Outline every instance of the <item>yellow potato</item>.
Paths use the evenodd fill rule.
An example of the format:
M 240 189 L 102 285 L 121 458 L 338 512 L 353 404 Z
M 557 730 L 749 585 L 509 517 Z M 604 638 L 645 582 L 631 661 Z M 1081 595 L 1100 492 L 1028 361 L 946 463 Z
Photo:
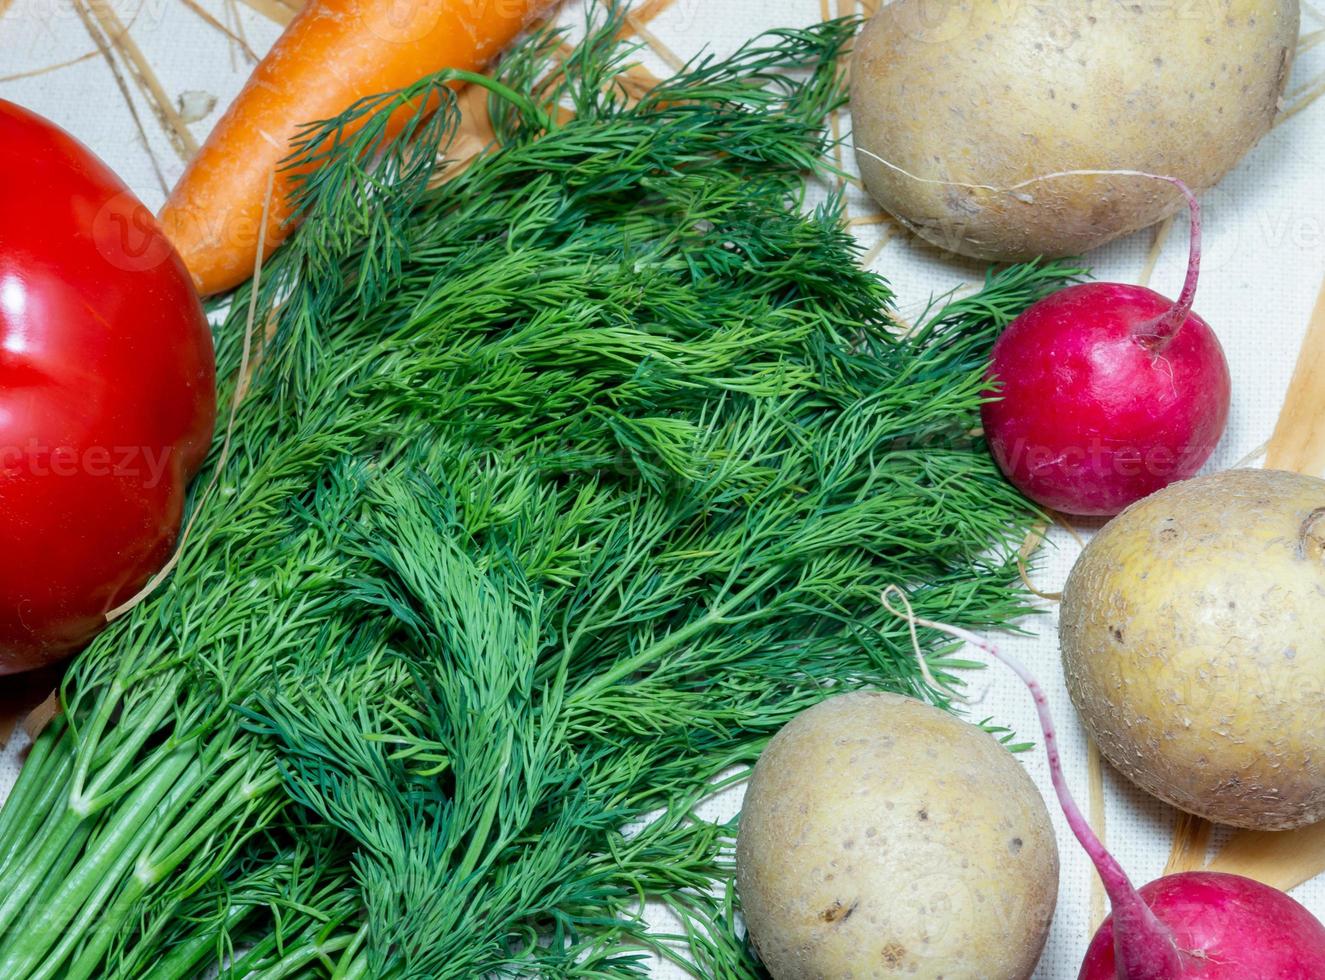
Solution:
M 1043 948 L 1055 906 L 1058 880 L 1058 855 L 1049 815 L 1035 785 L 1012 755 L 987 733 L 931 706 L 889 693 L 852 693 L 833 698 L 801 714 L 776 734 L 757 764 L 744 802 L 737 847 L 737 889 L 753 944 L 775 980 L 841 980 L 903 977 L 913 980 L 1024 980 L 1032 974 Z
M 945 249 L 987 260 L 1009 261 L 1075 255 L 1160 220 L 1181 206 L 1182 198 L 1168 184 L 1134 177 L 1075 176 L 1037 182 L 1014 192 L 1002 190 L 1043 174 L 1080 169 L 1128 169 L 1179 177 L 1199 192 L 1216 184 L 1270 127 L 1278 111 L 1298 37 L 1299 0 L 898 0 L 881 8 L 859 37 L 852 65 L 853 136 L 863 180 L 876 201 L 924 238 Z M 925 181 L 983 185 L 994 190 Z
M 1176 806 L 1214 821 L 1261 830 L 1288 829 L 1325 819 L 1325 480 L 1278 471 L 1238 470 L 1176 484 L 1129 508 L 1095 537 L 1070 575 L 1063 598 L 1060 634 L 1068 688 L 1083 720 L 1105 757 L 1143 789 Z

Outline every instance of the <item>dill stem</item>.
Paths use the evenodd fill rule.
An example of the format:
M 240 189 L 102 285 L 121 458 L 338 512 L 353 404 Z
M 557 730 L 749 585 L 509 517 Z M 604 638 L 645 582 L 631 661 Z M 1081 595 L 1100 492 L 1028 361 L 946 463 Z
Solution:
M 51 880 L 51 870 L 56 865 L 69 842 L 79 831 L 85 818 L 66 807 L 52 812 L 52 818 L 35 839 L 41 843 L 28 856 L 27 860 L 11 869 L 10 880 L 16 879 L 0 904 L 0 935 L 9 930 L 21 913 L 28 907 L 29 899 L 45 881 Z M 8 978 L 12 975 L 0 969 L 0 975 Z
M 39 737 L 21 771 L 15 787 L 2 812 L 5 819 L 0 830 L 0 876 L 6 874 L 19 856 L 30 844 L 43 825 L 44 819 L 55 811 L 57 801 L 67 790 L 69 777 L 73 764 L 73 756 L 68 745 L 59 734 L 49 729 Z
M 192 854 L 211 836 L 234 820 L 236 813 L 250 805 L 252 800 L 280 787 L 279 778 L 274 767 L 269 777 L 258 783 L 247 786 L 236 785 L 244 782 L 246 771 L 243 765 L 236 765 L 198 800 L 189 800 L 185 814 L 173 821 L 168 835 L 154 848 L 154 852 L 164 852 L 162 857 L 149 856 L 147 864 L 138 873 L 148 884 L 167 875 Z M 221 798 L 232 791 L 235 796 L 224 806 L 220 806 Z
M 155 816 L 158 805 L 192 762 L 194 754 L 190 746 L 172 751 L 140 782 L 70 873 L 60 878 L 59 888 L 39 909 L 34 921 L 15 931 L 0 950 L 0 975 L 9 980 L 19 980 L 54 943 L 99 883 L 108 876 L 124 851 L 140 836 L 144 824 Z M 27 900 L 58 858 L 60 845 L 79 833 L 86 818 L 69 808 L 61 819 L 60 833 L 52 835 L 31 867 L 26 870 L 0 910 L 0 924 L 12 925 L 9 919 L 19 907 L 29 906 Z
M 37 968 L 27 975 L 26 980 L 47 980 L 60 974 L 61 967 L 74 947 L 83 937 L 85 931 L 93 928 L 93 922 L 112 891 L 120 884 L 133 862 L 135 855 L 134 850 L 126 848 L 108 872 L 96 886 L 88 901 L 83 904 L 76 917 L 69 927 L 63 930 L 59 940 L 53 949 L 41 952 L 42 960 L 40 966 L 30 962 L 24 965 L 24 969 Z M 32 903 L 35 908 L 42 908 L 44 903 L 39 899 Z M 52 885 L 57 884 L 59 879 L 52 878 Z
M 343 970 L 339 969 L 332 980 L 361 980 L 369 976 L 370 965 L 366 953 L 360 952 L 347 964 Z
M 505 787 L 503 782 L 494 780 L 488 799 L 470 836 L 470 843 L 456 872 L 458 878 L 467 878 L 479 865 L 483 852 L 488 847 L 491 830 L 504 794 Z M 513 744 L 513 733 L 508 731 L 505 736 L 500 766 L 503 772 L 509 769 Z
M 251 980 L 267 958 L 280 949 L 281 944 L 274 932 L 268 931 L 244 950 L 242 954 L 234 955 L 228 970 L 233 976 Z
M 354 980 L 365 975 L 368 968 L 368 963 L 366 954 L 362 948 L 368 937 L 368 927 L 366 922 L 356 933 L 351 943 L 346 949 L 329 980 Z
M 477 85 L 509 102 L 537 121 L 540 129 L 547 130 L 552 129 L 552 121 L 546 112 L 531 99 L 490 76 L 459 69 L 450 69 L 444 74 L 458 80 Z
M 211 789 L 194 804 L 194 793 L 208 775 L 199 764 L 191 763 L 188 771 L 175 784 L 154 812 L 154 831 L 141 848 L 127 848 L 82 905 L 77 917 L 51 951 L 43 955 L 43 965 L 27 980 L 47 980 L 58 975 L 66 980 L 90 976 L 96 969 L 102 955 L 116 933 L 134 912 L 134 907 L 148 887 L 180 863 L 179 844 L 199 822 L 205 822 L 208 833 L 216 830 L 222 822 L 233 818 L 232 807 L 216 808 L 220 797 L 242 779 L 244 769 L 238 766 L 233 768 L 233 777 L 215 781 Z M 85 934 L 93 936 L 67 971 L 61 971 L 62 965 Z M 152 852 L 166 847 L 174 863 L 153 861 Z M 121 889 L 104 915 L 101 910 L 117 887 Z M 203 841 L 196 836 L 190 843 L 200 845 Z M 132 867 L 134 873 L 125 880 Z
M 710 627 L 722 623 L 733 610 L 773 582 L 781 572 L 782 568 L 774 567 L 764 571 L 747 587 L 718 606 L 712 608 L 704 615 L 647 647 L 635 655 L 619 662 L 613 668 L 598 675 L 575 691 L 571 698 L 572 702 L 590 700 L 607 688 L 666 655 L 674 649 Z
M 12 825 L 18 823 L 31 796 L 40 792 L 45 785 L 45 767 L 52 756 L 59 736 L 45 737 L 46 733 L 41 733 L 31 747 L 8 798 L 17 801 L 17 806 L 0 809 L 0 840 L 4 840 Z
M 258 973 L 245 975 L 245 980 L 279 980 L 296 975 L 306 966 L 331 954 L 339 952 L 355 942 L 355 936 L 347 934 L 316 941 L 308 942 L 291 950 L 270 966 Z
M 78 860 L 83 849 L 93 834 L 94 828 L 91 822 L 85 821 L 74 832 L 64 846 L 56 862 L 27 903 L 27 909 L 42 910 L 60 886 L 61 882 Z M 20 919 L 16 929 L 16 934 L 20 934 L 26 925 L 26 920 Z M 12 974 L 5 973 L 6 980 L 12 980 Z
M 99 703 L 95 721 L 88 732 L 78 732 L 77 762 L 69 802 L 70 808 L 87 816 L 104 808 L 134 788 L 134 781 L 143 771 L 135 765 L 137 753 L 161 725 L 177 703 L 178 682 L 167 684 L 135 717 L 131 728 L 119 723 L 114 731 L 119 738 L 108 744 L 103 740 L 105 725 L 123 698 L 124 688 L 115 681 Z M 134 771 L 131 777 L 120 779 L 131 766 Z
M 58 974 L 65 980 L 82 980 L 95 974 L 112 939 L 134 913 L 135 907 L 150 887 L 173 871 L 187 858 L 196 854 L 209 838 L 237 822 L 237 815 L 257 797 L 279 786 L 274 770 L 267 779 L 251 784 L 247 783 L 248 768 L 241 759 L 218 778 L 197 766 L 187 779 L 181 779 L 155 814 L 159 831 L 136 856 L 134 872 L 95 929 L 94 938 L 84 947 L 68 970 Z M 201 797 L 195 797 L 196 788 L 210 777 L 211 785 Z M 72 932 L 80 936 L 90 923 L 81 923 Z M 57 964 L 63 961 L 63 956 L 50 956 L 50 963 Z M 38 974 L 31 980 L 46 980 L 46 974 Z M 232 797 L 222 806 L 222 799 L 228 795 Z
M 19 878 L 0 903 L 0 937 L 12 931 L 43 881 L 60 879 L 50 874 L 74 837 L 89 837 L 96 824 L 91 815 L 131 788 L 132 784 L 91 806 L 79 789 L 80 770 L 85 783 L 95 764 L 104 758 L 113 747 L 88 737 L 99 730 L 96 724 L 79 733 L 79 746 L 74 752 L 54 751 L 75 736 L 52 729 L 39 738 L 59 741 L 41 761 L 57 757 L 49 773 L 39 774 L 48 781 L 41 787 L 36 806 L 15 821 L 13 838 L 4 844 L 6 853 L 2 872 Z M 163 694 L 151 712 L 110 752 L 106 768 L 98 772 L 95 786 L 104 785 L 106 778 L 120 774 L 134 761 L 137 751 L 163 720 L 173 698 L 173 685 L 168 700 Z M 117 685 L 112 685 L 113 696 L 104 697 L 98 717 L 107 717 L 121 696 Z M 4 961 L 0 959 L 0 975 L 10 979 L 16 974 L 2 969 Z M 17 930 L 15 940 L 23 939 L 27 930 Z M 26 860 L 16 864 L 19 854 L 26 851 Z M 35 824 L 46 814 L 47 818 L 38 829 Z M 42 926 L 48 922 L 43 910 Z M 17 810 L 17 803 L 5 808 Z M 79 829 L 86 823 L 86 834 Z
M 235 903 L 226 908 L 224 920 L 212 932 L 200 932 L 171 948 L 165 956 L 156 962 L 143 980 L 193 980 L 202 972 L 197 967 L 204 957 L 216 951 L 218 937 L 235 929 L 246 918 L 254 912 L 256 906 Z
M 195 778 L 183 786 L 170 805 L 158 809 L 158 821 L 163 831 L 136 858 L 134 873 L 125 885 L 95 931 L 95 937 L 84 947 L 68 970 L 59 974 L 64 980 L 83 980 L 95 974 L 110 943 L 123 924 L 134 914 L 135 907 L 151 886 L 169 874 L 211 837 L 236 821 L 237 812 L 250 804 L 253 797 L 278 787 L 275 779 L 246 788 L 241 786 L 246 771 L 243 765 L 235 765 L 200 798 L 195 799 L 192 792 L 205 777 L 200 768 Z M 240 789 L 225 806 L 219 806 L 221 797 Z M 51 956 L 51 963 L 61 962 L 63 958 Z
M 98 700 L 97 709 L 89 721 L 87 729 L 75 732 L 76 749 L 75 754 L 76 761 L 71 794 L 71 799 L 81 799 L 93 766 L 96 752 L 101 743 L 101 737 L 123 695 L 123 687 L 119 681 L 115 680 Z

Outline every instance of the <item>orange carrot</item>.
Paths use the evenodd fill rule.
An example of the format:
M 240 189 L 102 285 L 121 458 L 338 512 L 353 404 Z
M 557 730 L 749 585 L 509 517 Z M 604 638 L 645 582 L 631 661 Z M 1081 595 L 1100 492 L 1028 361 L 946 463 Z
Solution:
M 291 151 L 291 141 L 305 124 L 339 115 L 362 97 L 404 87 L 445 67 L 473 71 L 483 67 L 555 0 L 309 0 L 267 54 L 186 170 L 161 211 L 160 222 L 186 262 L 202 295 L 225 291 L 248 279 L 254 268 L 268 180 Z M 290 233 L 292 172 L 278 172 L 275 179 L 265 239 L 267 255 Z M 393 117 L 390 128 L 398 129 L 406 119 Z

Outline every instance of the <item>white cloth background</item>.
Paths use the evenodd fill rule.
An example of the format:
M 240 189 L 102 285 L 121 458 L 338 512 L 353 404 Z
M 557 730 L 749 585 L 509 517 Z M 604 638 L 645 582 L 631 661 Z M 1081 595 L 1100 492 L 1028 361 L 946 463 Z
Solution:
M 1205 195 L 1207 246 L 1197 309 L 1218 332 L 1227 350 L 1235 382 L 1233 420 L 1211 468 L 1231 467 L 1269 439 L 1325 269 L 1325 104 L 1324 100 L 1272 132 L 1222 185 Z M 68 0 L 13 0 L 0 2 L 0 95 L 56 120 L 95 150 L 155 209 L 183 165 L 145 101 L 129 86 L 146 137 L 140 135 L 121 91 Z M 171 97 L 206 103 L 196 92 L 217 97 L 216 107 L 190 127 L 200 141 L 245 79 L 249 65 L 235 45 L 197 15 L 192 0 L 109 0 Z M 809 24 L 822 16 L 818 0 L 678 0 L 650 28 L 671 50 L 685 58 L 707 45 L 721 54 L 763 28 Z M 1173 813 L 1107 772 L 1107 840 L 1138 883 L 1159 875 L 1166 858 Z M 1062 821 L 1058 822 L 1063 859 L 1061 900 L 1047 951 L 1035 977 L 1045 980 L 1074 979 L 1090 932 L 1091 870 Z M 976 263 L 954 259 L 900 234 L 874 258 L 874 266 L 894 283 L 903 315 L 914 314 L 936 293 L 979 280 L 984 270 Z M 1063 731 L 1064 754 L 1073 787 L 1084 802 L 1087 791 L 1085 741 L 1062 684 L 1056 645 L 1056 610 L 1050 604 L 1031 626 L 1039 636 L 1004 641 L 1044 677 Z M 1020 685 L 1004 670 L 989 670 L 970 678 L 981 700 L 974 712 L 995 717 L 1028 736 L 1036 730 L 1031 702 Z M 1088 256 L 1098 278 L 1134 281 L 1142 274 L 1153 236 L 1144 231 Z M 234 0 L 195 0 L 210 15 L 242 32 L 251 48 L 262 53 L 280 32 L 273 22 Z M 1079 550 L 1066 534 L 1055 532 L 1034 576 L 1041 589 L 1058 590 Z M 1152 285 L 1171 296 L 1180 287 L 1186 256 L 1186 234 L 1181 224 L 1175 225 L 1154 271 Z M 1315 80 L 1325 69 L 1324 44 L 1300 57 L 1289 89 Z M 1325 919 L 1325 878 L 1298 889 L 1296 896 Z M 1038 750 L 1020 757 L 1051 799 L 1043 755 Z M 17 743 L 0 759 L 0 789 L 8 790 L 17 768 Z M 727 816 L 739 803 L 734 793 L 709 804 L 710 816 Z M 1303 33 L 1325 27 L 1325 20 L 1309 8 L 1304 11 Z M 862 242 L 870 247 L 886 225 L 861 225 Z M 873 213 L 868 201 L 858 195 L 852 202 L 854 214 Z M 12 77 L 75 59 L 74 64 L 38 75 Z M 662 72 L 664 64 L 646 52 L 643 59 Z M 678 975 L 664 965 L 658 977 Z

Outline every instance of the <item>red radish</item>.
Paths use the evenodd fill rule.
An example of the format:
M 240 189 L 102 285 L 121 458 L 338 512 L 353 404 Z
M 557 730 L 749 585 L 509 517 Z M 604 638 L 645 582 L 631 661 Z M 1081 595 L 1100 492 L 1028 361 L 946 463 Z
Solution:
M 1240 876 L 1208 872 L 1192 872 L 1167 876 L 1140 888 L 1141 899 L 1171 928 L 1179 948 L 1200 951 L 1199 971 L 1190 968 L 1179 976 L 1207 980 L 1317 980 L 1325 976 L 1325 930 L 1309 911 L 1279 890 Z M 1118 972 L 1113 919 L 1102 925 L 1090 946 L 1078 980 L 1112 980 L 1133 975 Z M 1237 957 L 1223 960 L 1224 950 L 1232 944 Z
M 1088 950 L 1077 980 L 1325 980 L 1325 926 L 1289 895 L 1245 877 L 1196 871 L 1165 876 L 1137 890 L 1089 825 L 1066 785 L 1054 726 L 1045 693 L 1033 675 L 1015 659 L 969 631 L 915 617 L 904 593 L 894 585 L 883 592 L 884 605 L 915 628 L 921 626 L 935 629 L 982 650 L 1012 669 L 1032 692 L 1039 717 L 1053 785 L 1069 825 L 1094 864 L 1108 894 L 1114 912 L 1097 933 Z M 894 596 L 906 607 L 904 612 L 891 603 Z
M 1193 477 L 1209 458 L 1227 426 L 1231 381 L 1224 353 L 1212 329 L 1191 310 L 1198 282 L 1201 252 L 1200 204 L 1185 184 L 1174 178 L 1136 172 L 1117 172 L 1175 183 L 1190 202 L 1191 246 L 1186 282 L 1176 303 L 1145 287 L 1118 283 L 1086 283 L 1065 288 L 1033 304 L 1010 324 L 994 346 L 989 376 L 1001 385 L 997 398 L 983 406 L 984 430 L 996 461 L 1009 480 L 1027 496 L 1046 507 L 1073 514 L 1109 516 L 1176 481 Z

